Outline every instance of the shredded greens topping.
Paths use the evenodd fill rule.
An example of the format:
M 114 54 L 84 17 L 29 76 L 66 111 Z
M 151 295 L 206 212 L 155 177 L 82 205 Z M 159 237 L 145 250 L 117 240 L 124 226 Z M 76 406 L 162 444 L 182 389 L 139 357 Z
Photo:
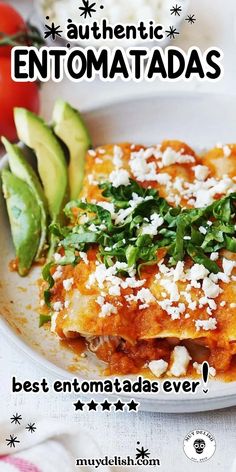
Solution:
M 76 264 L 80 260 L 79 251 L 85 252 L 94 245 L 98 245 L 98 259 L 108 267 L 119 261 L 125 263 L 139 272 L 143 266 L 153 264 L 158 261 L 157 253 L 160 248 L 164 248 L 168 266 L 173 266 L 188 256 L 196 263 L 203 264 L 210 272 L 215 273 L 220 271 L 218 264 L 210 259 L 210 254 L 224 248 L 236 253 L 235 207 L 236 193 L 232 193 L 204 208 L 196 209 L 187 209 L 179 207 L 173 207 L 153 189 L 141 187 L 137 182 L 130 180 L 130 185 L 116 188 L 107 182 L 100 185 L 103 195 L 112 206 L 111 212 L 99 203 L 90 203 L 83 200 L 72 201 L 67 204 L 64 211 L 69 223 L 63 227 L 57 224 L 53 224 L 50 229 L 60 247 L 64 248 L 65 254 L 60 261 L 59 265 Z M 50 290 L 54 283 L 50 271 L 52 262 L 43 269 L 43 277 L 50 284 L 45 294 L 45 302 L 50 305 Z M 153 215 L 160 217 L 158 227 L 149 232 L 144 229 L 148 226 L 152 227 Z

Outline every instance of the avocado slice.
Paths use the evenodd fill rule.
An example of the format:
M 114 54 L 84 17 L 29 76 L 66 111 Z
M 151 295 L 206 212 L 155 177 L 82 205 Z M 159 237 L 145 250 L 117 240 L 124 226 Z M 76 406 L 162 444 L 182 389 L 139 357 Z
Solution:
M 38 164 L 38 170 L 44 189 L 48 204 L 49 212 L 52 220 L 55 221 L 59 218 L 65 203 L 66 203 L 68 183 L 67 171 L 67 167 L 64 153 L 57 139 L 50 128 L 45 123 L 42 119 L 33 113 L 23 108 L 15 108 L 14 113 L 15 123 L 19 139 L 30 148 L 33 149 L 36 155 Z
M 71 107 L 69 104 L 58 98 L 54 106 L 53 115 L 53 125 L 55 134 L 62 140 L 67 147 L 70 155 L 69 172 L 70 197 L 72 200 L 78 198 L 82 185 L 84 173 L 84 165 L 86 152 L 91 146 L 91 138 L 84 122 L 79 112 Z
M 2 170 L 3 193 L 6 200 L 8 213 L 10 221 L 12 235 L 18 261 L 18 271 L 21 276 L 27 275 L 37 252 L 40 243 L 41 233 L 41 211 L 34 194 L 28 184 L 13 174 L 8 170 Z
M 13 174 L 28 184 L 31 189 L 40 208 L 41 212 L 41 236 L 40 240 L 39 245 L 35 259 L 38 260 L 42 254 L 44 248 L 46 243 L 47 231 L 47 202 L 40 182 L 36 174 L 32 168 L 25 159 L 24 154 L 20 148 L 16 145 L 11 144 L 6 138 L 2 137 L 1 139 L 4 146 L 8 155 L 8 159 L 10 168 Z

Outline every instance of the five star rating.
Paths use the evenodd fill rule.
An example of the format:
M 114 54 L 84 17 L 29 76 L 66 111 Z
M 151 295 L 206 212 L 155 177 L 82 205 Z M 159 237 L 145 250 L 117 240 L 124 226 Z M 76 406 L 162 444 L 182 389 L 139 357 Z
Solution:
M 123 402 L 119 399 L 116 401 L 108 401 L 106 398 L 104 401 L 100 402 L 95 402 L 93 399 L 88 402 L 83 402 L 79 399 L 76 403 L 73 403 L 76 412 L 83 411 L 97 411 L 104 412 L 102 411 L 116 412 L 120 411 L 125 412 L 123 411 L 130 412 L 137 412 L 139 408 L 140 404 L 139 402 L 135 402 L 132 398 L 132 400 L 128 402 Z

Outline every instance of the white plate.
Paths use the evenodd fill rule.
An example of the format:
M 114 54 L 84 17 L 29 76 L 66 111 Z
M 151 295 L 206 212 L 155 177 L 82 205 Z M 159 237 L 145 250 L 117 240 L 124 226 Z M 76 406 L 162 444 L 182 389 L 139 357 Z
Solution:
M 171 94 L 148 97 L 122 103 L 115 103 L 86 113 L 85 118 L 92 135 L 94 146 L 110 142 L 128 141 L 146 144 L 154 144 L 163 139 L 179 139 L 185 141 L 194 148 L 209 147 L 220 141 L 224 143 L 236 142 L 236 97 L 195 94 Z M 39 276 L 40 270 L 35 268 L 27 278 L 21 278 L 15 273 L 9 272 L 8 263 L 14 256 L 5 204 L 0 194 L 0 219 L 1 223 L 0 240 L 1 255 L 0 278 L 0 327 L 3 335 L 8 335 L 16 345 L 34 360 L 40 363 L 44 368 L 49 369 L 57 376 L 69 378 L 76 376 L 80 379 L 96 378 L 99 374 L 100 363 L 91 355 L 87 359 L 76 358 L 74 353 L 60 345 L 57 337 L 44 328 L 38 329 L 38 315 L 36 311 L 38 301 L 38 297 L 36 281 Z M 178 412 L 201 411 L 236 405 L 236 382 L 228 383 L 212 381 L 207 395 L 200 393 L 196 395 L 184 395 L 162 394 L 137 396 L 142 402 L 142 408 L 146 410 L 170 412 Z M 1 168 L 7 164 L 7 155 L 1 162 Z

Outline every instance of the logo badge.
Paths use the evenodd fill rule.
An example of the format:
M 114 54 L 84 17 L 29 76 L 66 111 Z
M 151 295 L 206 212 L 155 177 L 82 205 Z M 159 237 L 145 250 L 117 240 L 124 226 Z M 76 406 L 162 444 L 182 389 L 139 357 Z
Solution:
M 216 444 L 214 436 L 209 432 L 205 430 L 199 430 L 194 430 L 190 432 L 185 436 L 183 445 L 184 451 L 187 457 L 191 460 L 195 462 L 204 462 L 208 460 L 212 457 L 214 453 L 216 448 Z

